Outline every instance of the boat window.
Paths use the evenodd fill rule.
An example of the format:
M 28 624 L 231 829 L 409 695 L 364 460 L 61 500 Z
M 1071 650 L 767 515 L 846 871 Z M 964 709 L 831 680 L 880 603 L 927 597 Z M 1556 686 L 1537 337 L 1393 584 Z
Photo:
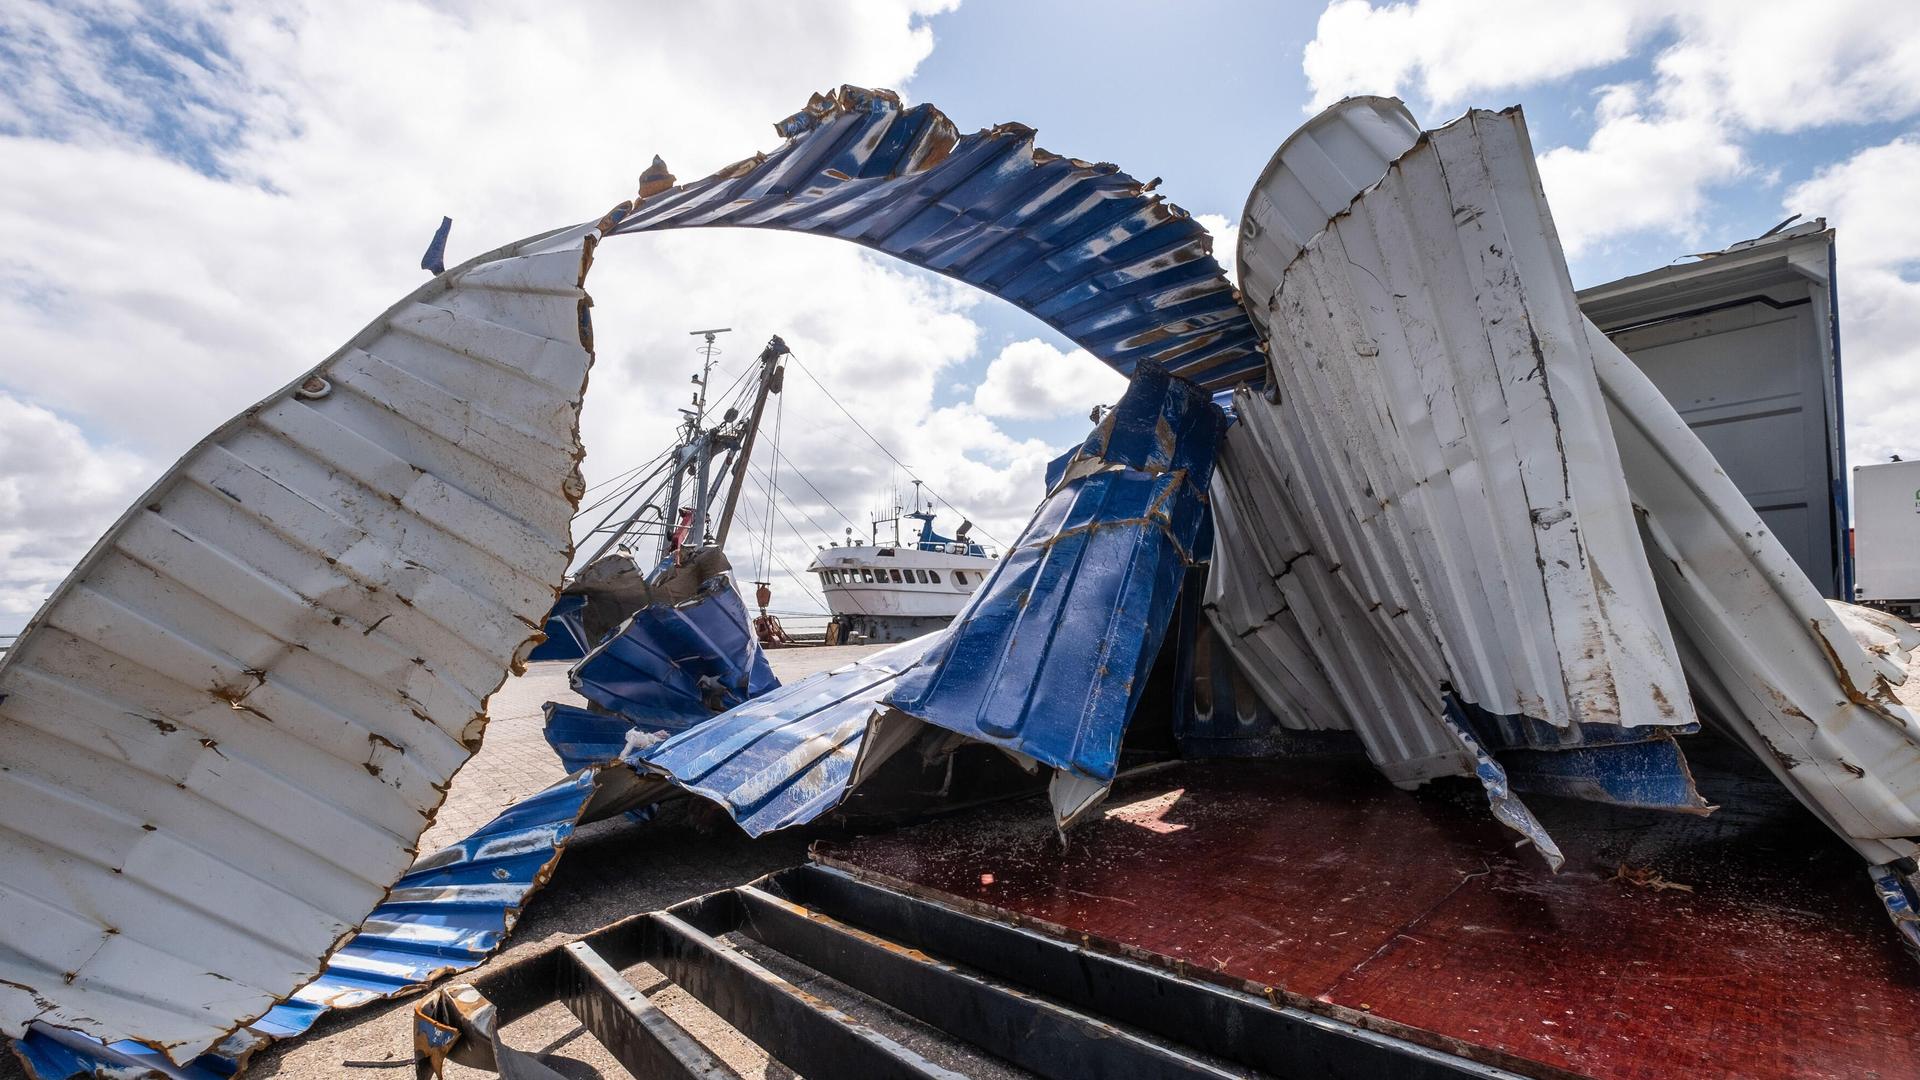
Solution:
M 831 581 L 836 584 L 842 582 L 842 571 L 834 570 L 829 572 Z
M 955 571 L 953 576 L 955 584 L 963 586 L 967 585 L 967 574 L 963 571 Z
M 871 583 L 872 579 L 872 571 L 867 568 L 861 568 L 858 572 L 860 581 L 864 583 Z
M 928 579 L 926 569 L 918 569 L 916 572 L 916 579 L 918 583 L 927 583 Z
M 941 577 L 937 570 L 928 571 L 932 584 L 941 584 Z
M 902 575 L 898 569 L 893 569 L 890 571 L 892 583 L 902 583 Z

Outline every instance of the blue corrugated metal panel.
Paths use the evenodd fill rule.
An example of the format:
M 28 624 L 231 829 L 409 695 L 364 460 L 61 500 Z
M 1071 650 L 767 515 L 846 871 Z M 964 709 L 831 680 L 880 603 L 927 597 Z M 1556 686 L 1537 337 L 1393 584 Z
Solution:
M 725 808 L 750 836 L 811 821 L 841 803 L 850 789 L 871 720 L 886 709 L 880 702 L 900 673 L 916 663 L 945 636 L 942 631 L 903 643 L 831 672 L 820 673 L 777 690 L 682 733 L 640 755 L 635 767 L 663 775 L 674 783 Z
M 1516 749 L 1497 754 L 1515 790 L 1640 808 L 1674 810 L 1704 814 L 1714 809 L 1699 795 L 1679 744 L 1670 736 L 1660 735 L 1641 742 L 1577 747 L 1561 750 Z
M 543 706 L 546 715 L 544 736 L 569 772 L 619 760 L 628 747 L 630 736 L 637 731 L 661 737 L 685 730 L 693 724 L 675 721 L 668 723 L 637 724 L 623 718 L 556 702 L 546 702 Z M 702 717 L 698 722 L 704 722 L 711 717 Z
M 888 701 L 902 711 L 948 730 L 1022 753 L 1053 767 L 1101 782 L 1114 776 L 1121 736 L 1161 645 L 1190 561 L 1205 558 L 1211 541 L 1206 492 L 1224 418 L 1206 394 L 1155 365 L 1142 364 L 1123 398 L 1088 440 L 1018 541 L 955 621 L 952 633 L 894 687 Z
M 73 1030 L 34 1026 L 26 1038 L 13 1041 L 13 1050 L 35 1080 L 65 1080 L 113 1076 L 164 1077 L 174 1080 L 217 1080 L 234 1075 L 235 1062 L 209 1053 L 185 1066 L 175 1066 L 161 1053 L 136 1042 L 118 1041 L 107 1046 Z
M 1008 123 L 964 136 L 932 105 L 904 107 L 893 92 L 849 87 L 813 100 L 807 109 L 775 126 L 788 140 L 772 153 L 749 158 L 708 177 L 617 207 L 604 224 L 619 233 L 701 226 L 743 226 L 805 232 L 851 240 L 982 288 L 1033 314 L 1124 374 L 1149 359 L 1212 389 L 1264 381 L 1264 361 L 1253 325 L 1213 256 L 1210 234 L 1187 214 L 1111 164 L 1090 164 L 1035 148 L 1033 128 Z
M 1496 755 L 1514 790 L 1636 807 L 1706 813 L 1712 809 L 1697 790 L 1680 745 L 1673 736 L 1698 733 L 1699 722 L 1675 727 L 1648 725 L 1629 727 L 1606 723 L 1577 723 L 1561 728 L 1524 715 L 1499 716 L 1484 709 L 1455 701 L 1452 706 L 1483 746 Z
M 747 701 L 779 686 L 752 631 L 743 602 L 727 579 L 716 577 L 703 585 L 703 595 L 679 605 L 655 604 L 640 611 L 570 671 L 570 681 L 577 692 L 602 709 L 624 716 L 642 726 L 680 729 Z
M 581 596 L 562 596 L 556 602 L 544 621 L 543 627 L 547 640 L 535 648 L 528 658 L 531 661 L 576 661 L 584 657 L 589 647 L 580 615 L 586 599 Z
M 420 860 L 393 887 L 385 901 L 371 913 L 358 934 L 332 956 L 318 978 L 188 1066 L 171 1066 L 152 1049 L 128 1041 L 105 1046 L 76 1032 L 35 1029 L 16 1048 L 42 1080 L 96 1075 L 96 1069 L 134 1065 L 192 1080 L 231 1076 L 248 1054 L 266 1043 L 302 1034 L 330 1009 L 354 1007 L 417 989 L 435 978 L 476 967 L 501 946 L 528 897 L 546 881 L 597 787 L 597 772 L 585 770 L 517 803 L 465 839 Z

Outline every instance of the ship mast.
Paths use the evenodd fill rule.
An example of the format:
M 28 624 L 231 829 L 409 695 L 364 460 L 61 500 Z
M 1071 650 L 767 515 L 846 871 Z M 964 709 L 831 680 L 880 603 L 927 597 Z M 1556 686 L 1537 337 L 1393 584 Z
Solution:
M 783 372 L 780 364 L 790 351 L 781 337 L 773 335 L 758 358 L 761 366 L 759 383 L 754 403 L 734 466 L 731 485 L 716 535 L 716 544 L 724 548 L 737 503 L 744 483 L 752 452 L 769 395 L 780 392 Z
M 719 351 L 715 342 L 718 334 L 730 331 L 731 327 L 689 332 L 691 336 L 704 337 L 704 343 L 699 350 L 703 356 L 703 370 L 691 380 L 698 387 L 691 402 L 693 409 L 680 409 L 686 418 L 686 439 L 677 450 L 666 506 L 668 518 L 678 518 L 685 475 L 691 463 L 695 473 L 695 496 L 686 534 L 697 545 L 703 540 L 706 521 L 705 499 L 712 448 L 711 433 L 702 429 L 714 356 Z M 679 546 L 675 538 L 679 531 L 677 520 L 664 521 L 658 554 L 659 560 L 664 561 Z

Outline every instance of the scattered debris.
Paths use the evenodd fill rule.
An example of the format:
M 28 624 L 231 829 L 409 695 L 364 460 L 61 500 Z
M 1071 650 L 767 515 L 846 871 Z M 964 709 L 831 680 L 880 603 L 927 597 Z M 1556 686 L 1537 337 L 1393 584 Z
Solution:
M 1673 890 L 1691 893 L 1695 891 L 1693 886 L 1667 880 L 1657 871 L 1651 868 L 1636 868 L 1621 862 L 1610 880 L 1623 881 L 1632 885 L 1657 891 Z

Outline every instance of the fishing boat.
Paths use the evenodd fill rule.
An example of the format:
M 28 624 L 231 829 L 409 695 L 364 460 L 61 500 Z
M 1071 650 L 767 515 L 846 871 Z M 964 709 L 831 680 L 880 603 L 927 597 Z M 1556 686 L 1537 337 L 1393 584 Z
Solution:
M 638 613 L 660 605 L 692 614 L 710 597 L 717 617 L 752 638 L 764 635 L 750 633 L 725 549 L 768 398 L 781 392 L 788 348 L 779 336 L 772 336 L 759 356 L 753 378 L 713 424 L 709 422 L 709 390 L 719 329 L 692 332 L 704 338 L 702 373 L 693 377 L 694 391 L 673 445 L 651 463 L 634 470 L 595 506 L 606 513 L 585 535 L 584 542 L 600 541 L 566 583 L 544 626 L 548 637 L 531 659 L 583 659 Z
M 580 661 L 606 649 L 615 635 L 648 633 L 649 618 L 632 625 L 636 613 L 670 610 L 712 623 L 699 633 L 733 640 L 745 634 L 763 647 L 794 644 L 771 605 L 770 580 L 752 581 L 758 614 L 748 617 L 725 549 L 770 401 L 778 400 L 792 353 L 778 335 L 772 336 L 751 369 L 724 391 L 710 396 L 717 336 L 726 329 L 697 331 L 704 363 L 672 446 L 652 461 L 609 482 L 610 488 L 581 515 L 601 514 L 581 542 L 591 551 L 570 575 L 545 625 L 548 638 L 531 659 Z M 991 571 L 998 558 L 970 536 L 973 523 L 964 519 L 951 537 L 939 534 L 924 482 L 915 477 L 911 510 L 894 500 L 890 516 L 874 515 L 867 542 L 858 543 L 850 523 L 844 541 L 828 539 L 806 571 L 818 576 L 827 617 L 826 643 L 888 643 L 908 640 L 947 625 Z M 781 497 L 778 422 L 769 425 L 773 459 L 764 478 L 772 499 Z M 765 528 L 763 580 L 773 577 L 772 508 Z M 846 417 L 890 459 L 893 455 L 849 412 Z M 611 661 L 594 661 L 577 669 L 589 677 Z M 822 384 L 821 389 L 844 412 L 845 408 Z M 734 683 L 740 672 L 719 673 Z
M 934 531 L 935 515 L 921 503 L 921 481 L 916 480 L 913 510 L 896 507 L 894 517 L 874 520 L 869 543 L 832 544 L 819 550 L 808 571 L 817 574 L 832 617 L 827 633 L 828 642 L 901 642 L 947 626 L 994 567 L 997 558 L 969 537 L 972 522 L 964 520 L 951 538 Z M 918 534 L 910 541 L 903 541 L 902 526 L 906 521 L 918 522 Z M 894 531 L 892 543 L 881 543 L 880 526 L 891 523 Z

